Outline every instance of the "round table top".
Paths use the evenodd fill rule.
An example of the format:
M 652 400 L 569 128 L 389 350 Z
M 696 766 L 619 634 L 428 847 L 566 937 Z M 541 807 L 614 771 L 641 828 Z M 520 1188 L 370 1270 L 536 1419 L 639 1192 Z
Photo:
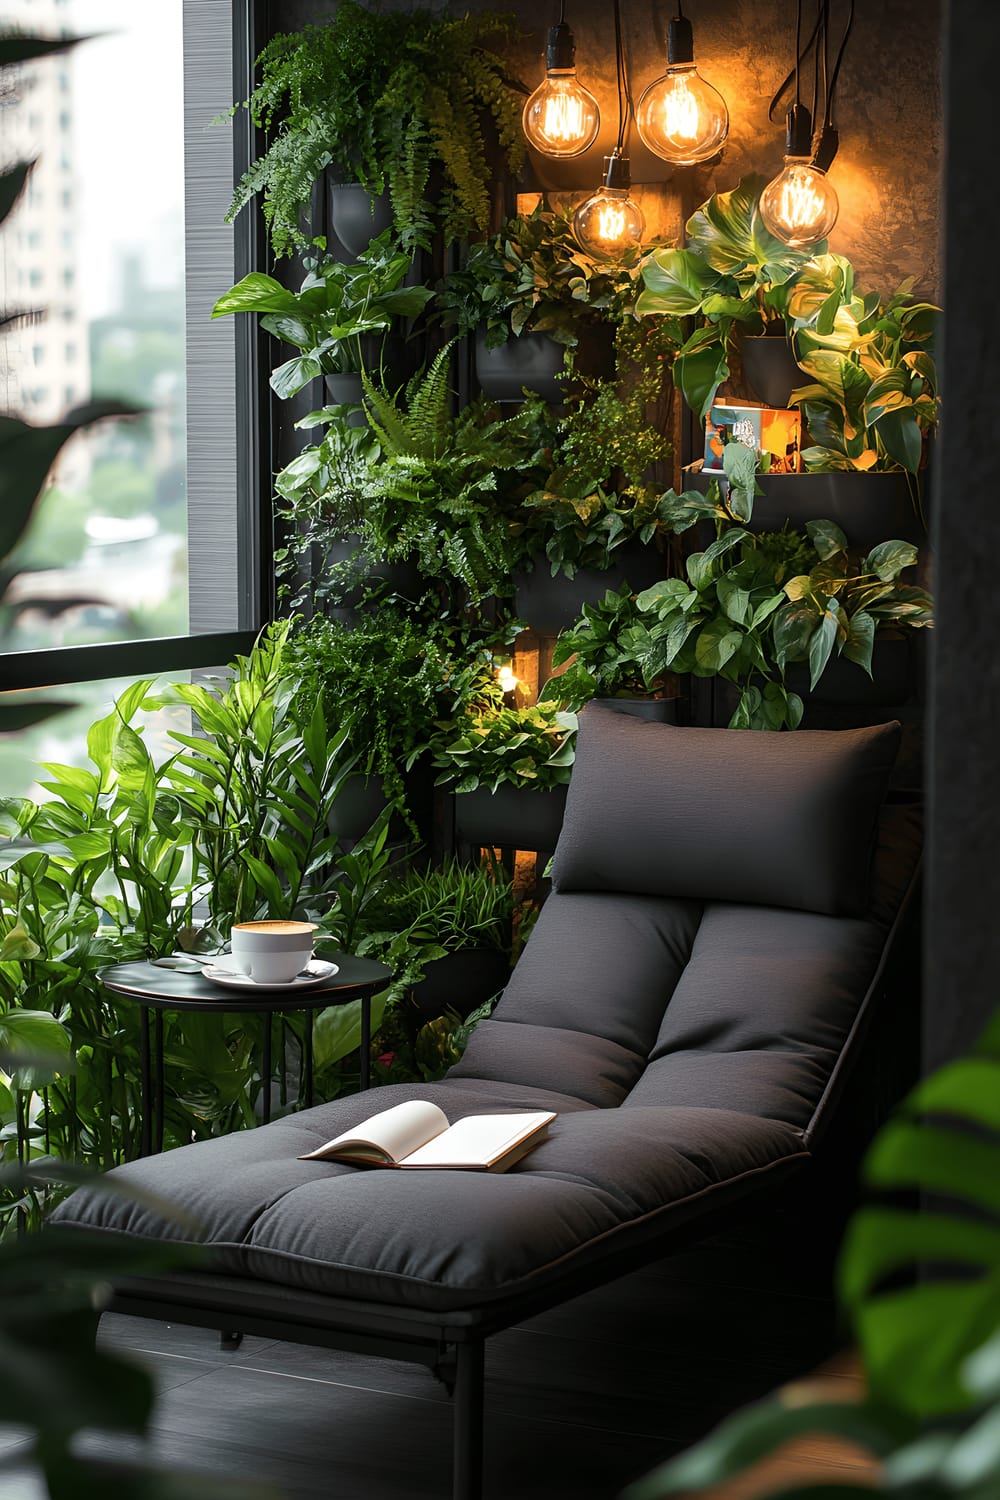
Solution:
M 198 972 L 187 972 L 159 967 L 147 961 L 120 963 L 101 970 L 98 976 L 106 989 L 159 1009 L 176 1010 L 207 1010 L 232 1012 L 319 1009 L 349 1001 L 383 986 L 391 980 L 391 969 L 376 961 L 336 952 L 321 954 L 324 959 L 337 965 L 337 972 L 324 982 L 306 987 L 244 988 L 224 985 L 211 981 Z

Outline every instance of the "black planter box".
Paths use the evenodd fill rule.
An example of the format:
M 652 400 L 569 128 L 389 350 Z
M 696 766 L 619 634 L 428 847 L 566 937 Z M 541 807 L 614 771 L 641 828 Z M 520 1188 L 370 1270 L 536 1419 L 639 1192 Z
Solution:
M 562 785 L 549 788 L 525 788 L 502 784 L 495 792 L 482 788 L 454 795 L 456 834 L 458 841 L 481 846 L 511 848 L 525 851 L 550 852 L 554 850 L 562 826 L 567 788 Z
M 576 620 L 585 604 L 593 605 L 601 599 L 609 589 L 618 590 L 626 581 L 634 593 L 640 592 L 665 577 L 665 559 L 655 545 L 629 541 L 614 552 L 612 566 L 606 570 L 579 569 L 572 579 L 561 572 L 552 577 L 547 559 L 539 556 L 531 572 L 515 574 L 515 613 L 532 629 L 542 634 L 557 634 Z
M 511 969 L 509 954 L 497 948 L 467 948 L 431 961 L 425 967 L 423 980 L 410 991 L 410 998 L 422 1022 L 430 1021 L 450 1010 L 456 1012 L 463 1018 L 502 990 L 510 977 Z

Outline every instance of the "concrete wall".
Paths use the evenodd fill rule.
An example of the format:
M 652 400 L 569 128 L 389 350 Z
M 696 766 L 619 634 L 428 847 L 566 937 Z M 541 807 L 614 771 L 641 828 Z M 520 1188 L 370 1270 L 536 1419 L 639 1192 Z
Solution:
M 830 175 L 841 201 L 841 216 L 831 238 L 831 248 L 852 258 L 864 288 L 893 289 L 905 277 L 915 277 L 919 291 L 936 298 L 940 289 L 939 214 L 941 137 L 941 96 L 939 76 L 941 0 L 868 0 L 855 6 L 857 14 L 838 89 L 839 154 Z M 632 152 L 634 182 L 661 186 L 643 190 L 639 200 L 655 227 L 669 228 L 714 190 L 730 188 L 747 172 L 775 173 L 782 166 L 784 106 L 775 125 L 767 121 L 768 102 L 794 61 L 794 3 L 789 0 L 692 0 L 686 11 L 693 23 L 698 69 L 726 97 L 733 123 L 720 161 L 705 168 L 676 169 L 648 154 L 635 137 Z M 602 107 L 602 131 L 596 146 L 576 163 L 536 162 L 542 184 L 586 191 L 597 184 L 603 154 L 612 147 L 617 132 L 613 13 L 609 0 L 567 0 L 567 17 L 576 34 L 578 71 Z M 671 0 L 622 0 L 623 20 L 634 98 L 665 69 L 665 25 L 676 8 Z M 543 77 L 546 30 L 558 18 L 558 0 L 465 0 L 455 11 L 508 10 L 523 28 L 523 38 L 512 54 L 513 70 L 531 90 Z M 271 0 L 271 29 L 291 31 L 334 12 L 335 0 Z M 834 0 L 834 27 L 846 17 L 846 0 Z M 654 199 L 663 196 L 662 214 Z

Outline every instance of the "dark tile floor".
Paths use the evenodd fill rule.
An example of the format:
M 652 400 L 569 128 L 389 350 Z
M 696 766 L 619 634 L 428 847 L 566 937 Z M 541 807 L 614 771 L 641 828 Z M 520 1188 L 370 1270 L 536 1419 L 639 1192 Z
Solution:
M 778 1236 L 781 1247 L 738 1235 L 663 1261 L 494 1338 L 487 1348 L 487 1500 L 613 1500 L 623 1486 L 706 1431 L 720 1416 L 813 1367 L 839 1345 L 824 1272 Z M 252 1338 L 227 1353 L 210 1332 L 108 1315 L 100 1337 L 153 1371 L 159 1392 L 149 1446 L 157 1465 L 235 1481 L 235 1494 L 251 1496 L 261 1483 L 284 1500 L 446 1500 L 450 1492 L 450 1403 L 443 1387 L 424 1368 Z M 2 1500 L 41 1500 L 41 1489 L 25 1468 L 0 1475 Z M 139 1451 L 133 1442 L 88 1437 L 88 1451 L 127 1456 Z M 18 1441 L 0 1430 L 0 1459 Z

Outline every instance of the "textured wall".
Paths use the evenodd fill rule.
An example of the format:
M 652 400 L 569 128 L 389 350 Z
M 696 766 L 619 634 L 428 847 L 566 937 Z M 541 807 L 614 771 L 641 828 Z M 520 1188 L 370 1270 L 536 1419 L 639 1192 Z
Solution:
M 906 275 L 915 277 L 920 291 L 936 297 L 939 287 L 939 193 L 941 113 L 939 73 L 940 0 L 861 0 L 839 85 L 838 114 L 842 145 L 831 175 L 841 200 L 841 216 L 831 238 L 831 248 L 852 258 L 864 286 L 892 290 Z M 633 142 L 633 177 L 636 182 L 663 185 L 641 197 L 653 220 L 662 219 L 647 199 L 664 194 L 662 222 L 668 225 L 715 189 L 732 187 L 749 170 L 771 174 L 780 169 L 784 138 L 782 106 L 776 126 L 767 121 L 767 103 L 794 61 L 794 0 L 691 0 L 686 12 L 694 24 L 696 59 L 702 74 L 725 94 L 733 124 L 720 162 L 708 168 L 674 170 Z M 609 0 L 567 0 L 567 17 L 576 32 L 579 71 L 602 107 L 602 132 L 596 147 L 578 162 L 563 164 L 554 177 L 552 163 L 538 163 L 545 185 L 589 190 L 599 179 L 602 154 L 612 147 L 617 130 L 613 14 Z M 621 0 L 634 97 L 665 68 L 665 26 L 676 8 L 672 0 Z M 543 78 L 546 29 L 558 17 L 558 0 L 469 0 L 453 9 L 513 11 L 525 32 L 513 56 L 514 71 L 531 89 Z M 332 0 L 274 0 L 270 10 L 274 30 L 293 30 L 336 9 Z M 846 15 L 846 0 L 833 0 L 834 26 Z

